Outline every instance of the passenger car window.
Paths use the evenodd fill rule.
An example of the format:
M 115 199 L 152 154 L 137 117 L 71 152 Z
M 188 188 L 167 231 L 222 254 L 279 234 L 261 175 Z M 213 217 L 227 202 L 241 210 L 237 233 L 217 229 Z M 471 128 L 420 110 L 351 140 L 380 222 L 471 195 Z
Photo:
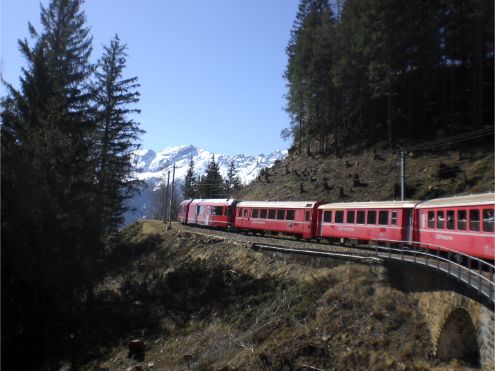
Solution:
M 447 229 L 452 230 L 456 229 L 455 228 L 455 219 L 454 221 L 455 215 L 454 210 L 448 210 L 447 213 Z
M 324 214 L 324 222 L 329 223 L 331 222 L 332 218 L 332 211 L 325 211 Z
M 445 225 L 445 216 L 444 211 L 437 211 L 437 228 L 439 229 L 443 229 Z
M 306 211 L 305 214 L 305 221 L 310 221 L 310 211 Z
M 268 213 L 268 218 L 271 219 L 275 219 L 275 216 L 276 210 L 272 209 L 270 209 Z
M 367 220 L 367 224 L 376 224 L 376 211 L 372 210 L 371 210 L 369 212 L 368 210 Z
M 262 209 L 260 213 L 260 218 L 266 218 L 267 216 L 267 211 L 266 209 Z
M 379 224 L 382 225 L 388 225 L 388 218 L 389 212 L 385 210 L 381 210 L 383 211 L 379 211 Z
M 492 209 L 483 209 L 483 231 L 488 232 L 493 232 L 494 230 L 494 210 Z
M 277 213 L 277 219 L 279 220 L 283 220 L 285 215 L 285 210 L 278 210 Z
M 238 213 L 238 217 L 242 217 L 242 209 L 239 209 Z
M 470 211 L 469 209 L 470 226 L 470 230 L 477 231 L 481 230 L 480 229 L 480 215 L 479 210 L 475 209 L 471 209 Z
M 244 209 L 244 217 L 248 217 L 248 209 Z
M 336 211 L 335 214 L 335 223 L 343 223 L 344 221 L 344 211 Z
M 357 224 L 364 224 L 365 222 L 365 211 L 363 210 L 359 210 L 361 211 L 357 211 Z
M 258 218 L 258 216 L 259 210 L 257 209 L 253 209 L 252 214 L 252 218 Z
M 393 225 L 397 225 L 397 211 L 395 210 L 391 212 L 391 224 Z
M 347 213 L 347 223 L 354 223 L 355 217 L 355 211 L 352 210 L 348 210 Z
M 289 220 L 294 220 L 295 218 L 295 211 L 293 210 L 287 210 L 287 212 L 286 219 Z
M 435 228 L 435 212 L 433 211 L 428 211 L 428 228 Z
M 223 215 L 223 207 L 221 206 L 214 206 L 212 209 L 212 215 L 219 216 Z
M 458 210 L 457 213 L 457 229 L 460 230 L 466 230 L 467 228 L 467 215 L 466 210 Z

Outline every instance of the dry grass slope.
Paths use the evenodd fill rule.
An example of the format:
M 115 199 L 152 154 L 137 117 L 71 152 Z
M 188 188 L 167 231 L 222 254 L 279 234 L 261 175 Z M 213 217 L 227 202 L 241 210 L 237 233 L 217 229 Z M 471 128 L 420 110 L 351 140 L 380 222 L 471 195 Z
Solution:
M 95 322 L 101 322 L 94 336 L 101 340 L 84 351 L 86 356 L 80 363 L 83 369 L 126 369 L 137 366 L 159 370 L 169 369 L 228 370 L 278 369 L 295 370 L 313 369 L 350 370 L 420 370 L 441 369 L 445 366 L 429 358 L 431 347 L 427 330 L 413 300 L 406 294 L 394 288 L 384 267 L 377 265 L 342 264 L 316 268 L 294 261 L 283 261 L 266 254 L 253 251 L 232 241 L 175 229 L 167 232 L 161 222 L 148 221 L 136 224 L 127 229 L 108 252 L 108 264 L 113 268 L 98 290 Z M 134 338 L 143 339 L 147 347 L 145 359 L 127 359 L 127 343 Z M 462 364 L 456 364 L 454 368 L 463 369 Z

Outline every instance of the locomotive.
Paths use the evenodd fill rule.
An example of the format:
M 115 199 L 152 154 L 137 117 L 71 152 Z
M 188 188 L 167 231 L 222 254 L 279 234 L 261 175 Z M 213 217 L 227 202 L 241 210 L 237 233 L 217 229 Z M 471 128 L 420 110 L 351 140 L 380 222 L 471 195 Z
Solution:
M 178 221 L 184 224 L 213 227 L 262 234 L 284 234 L 308 240 L 325 240 L 342 243 L 370 243 L 395 244 L 403 246 L 417 245 L 421 247 L 460 253 L 483 259 L 494 261 L 495 257 L 494 211 L 495 207 L 495 193 L 485 193 L 476 195 L 442 198 L 425 201 L 394 201 L 331 203 L 319 201 L 245 201 L 230 199 L 198 199 L 182 201 L 179 207 Z

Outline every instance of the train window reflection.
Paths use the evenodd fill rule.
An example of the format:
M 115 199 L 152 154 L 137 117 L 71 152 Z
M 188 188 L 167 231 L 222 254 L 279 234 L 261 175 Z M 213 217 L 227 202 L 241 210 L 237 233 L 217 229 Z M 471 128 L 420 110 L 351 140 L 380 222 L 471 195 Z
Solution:
M 364 224 L 365 222 L 365 211 L 361 210 L 362 211 L 357 211 L 357 224 Z
M 433 211 L 428 211 L 428 228 L 435 228 L 435 212 Z
M 355 211 L 349 210 L 347 212 L 347 223 L 354 223 L 355 217 Z
M 477 231 L 481 230 L 480 229 L 480 215 L 479 210 L 475 209 L 471 209 L 470 211 L 469 209 L 470 225 L 470 230 Z
M 367 220 L 367 224 L 376 224 L 376 211 L 372 210 L 374 211 L 369 210 L 371 211 L 368 211 Z
M 391 216 L 391 224 L 393 225 L 397 225 L 397 211 L 393 210 L 395 211 L 392 211 Z
M 223 214 L 223 207 L 221 206 L 214 206 L 212 209 L 212 215 L 217 216 L 222 216 Z
M 379 224 L 382 225 L 388 225 L 388 211 L 379 211 Z
M 466 210 L 458 210 L 457 213 L 457 229 L 460 230 L 466 230 L 467 226 L 467 215 Z
M 443 229 L 445 225 L 445 216 L 444 211 L 437 211 L 437 228 L 439 229 Z
M 456 229 L 455 228 L 454 214 L 454 210 L 448 210 L 447 213 L 447 229 L 452 230 Z
M 483 231 L 488 232 L 493 232 L 494 230 L 494 210 L 492 209 L 483 209 Z
M 287 210 L 286 219 L 289 220 L 294 220 L 295 218 L 295 211 L 293 210 Z

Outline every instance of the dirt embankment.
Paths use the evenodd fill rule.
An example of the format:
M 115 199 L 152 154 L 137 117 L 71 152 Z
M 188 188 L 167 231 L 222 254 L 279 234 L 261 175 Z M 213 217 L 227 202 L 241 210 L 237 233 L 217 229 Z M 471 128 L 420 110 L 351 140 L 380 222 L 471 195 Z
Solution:
M 349 151 L 342 156 L 330 155 L 321 155 L 291 154 L 285 160 L 277 162 L 272 168 L 268 169 L 268 176 L 264 173 L 237 194 L 236 198 L 254 200 L 284 200 L 373 201 L 400 199 L 400 162 L 398 153 L 389 149 L 382 149 L 378 146 L 371 149 Z M 483 145 L 472 147 L 455 149 L 437 149 L 433 152 L 420 152 L 407 154 L 405 161 L 406 198 L 422 200 L 445 196 L 494 191 L 494 155 L 493 146 Z
M 441 364 L 430 358 L 431 348 L 427 329 L 413 299 L 391 285 L 387 271 L 380 265 L 361 265 L 341 262 L 315 268 L 296 261 L 278 259 L 225 239 L 197 234 L 175 228 L 166 232 L 163 223 L 150 221 L 136 224 L 127 229 L 108 252 L 107 261 L 110 272 L 98 288 L 93 313 L 93 333 L 88 343 L 81 346 L 75 360 L 82 369 L 120 370 L 149 369 L 161 370 L 212 369 L 232 370 L 279 369 L 387 370 L 391 369 L 410 370 L 443 369 Z M 134 339 L 143 340 L 146 348 L 144 356 L 128 358 L 128 343 Z M 463 365 L 456 363 L 459 370 Z

